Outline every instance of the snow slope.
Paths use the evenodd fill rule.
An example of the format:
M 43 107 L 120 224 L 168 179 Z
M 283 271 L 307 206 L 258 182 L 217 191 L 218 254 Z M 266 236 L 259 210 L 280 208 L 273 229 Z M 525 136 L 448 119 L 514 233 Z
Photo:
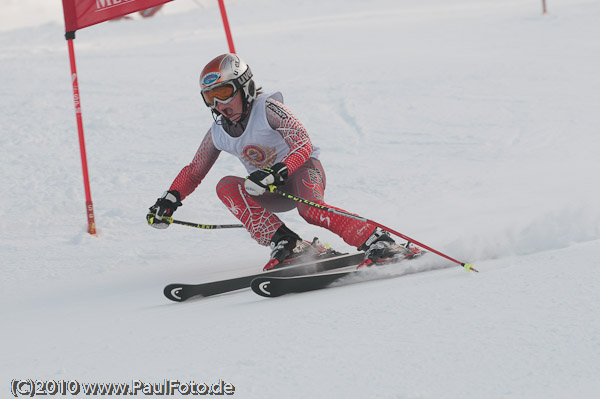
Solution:
M 269 255 L 241 230 L 202 231 L 175 225 L 163 232 L 147 227 L 144 217 L 147 210 L 192 156 L 212 120 L 198 93 L 198 72 L 206 62 L 227 49 L 216 1 L 172 2 L 156 18 L 104 23 L 78 32 L 75 40 L 92 191 L 99 237 L 87 236 L 81 170 L 60 4 L 39 9 L 35 20 L 26 17 L 39 2 L 3 0 L 8 11 L 0 20 L 1 226 L 0 305 L 3 329 L 0 363 L 0 390 L 7 393 L 13 378 L 119 382 L 177 380 L 213 383 L 222 379 L 235 385 L 235 398 L 465 398 L 596 398 L 600 389 L 599 261 L 600 239 L 599 171 L 600 35 L 598 2 L 587 0 L 548 0 L 549 14 L 542 17 L 540 1 L 410 0 L 281 2 L 268 0 L 226 2 L 236 47 L 266 91 L 282 90 L 288 106 L 302 119 L 321 151 L 328 178 L 327 201 L 385 224 L 458 259 L 474 263 L 481 273 L 468 273 L 436 255 L 416 260 L 403 276 L 268 300 L 247 291 L 181 304 L 171 303 L 161 295 L 166 283 L 209 281 L 259 270 Z M 226 174 L 244 175 L 241 164 L 224 153 L 200 187 L 175 214 L 181 219 L 205 223 L 236 223 L 214 194 L 215 183 Z M 281 217 L 307 239 L 317 235 L 340 250 L 353 251 L 339 239 L 289 213 Z

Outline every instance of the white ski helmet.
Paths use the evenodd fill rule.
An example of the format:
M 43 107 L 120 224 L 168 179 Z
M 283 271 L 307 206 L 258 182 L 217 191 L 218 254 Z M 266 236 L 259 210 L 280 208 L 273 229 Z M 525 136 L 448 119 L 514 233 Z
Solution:
M 201 93 L 204 101 L 207 106 L 214 110 L 217 102 L 228 103 L 239 90 L 242 90 L 245 108 L 249 104 L 257 97 L 257 92 L 250 67 L 236 54 L 228 53 L 216 57 L 205 66 L 201 73 L 200 78 Z

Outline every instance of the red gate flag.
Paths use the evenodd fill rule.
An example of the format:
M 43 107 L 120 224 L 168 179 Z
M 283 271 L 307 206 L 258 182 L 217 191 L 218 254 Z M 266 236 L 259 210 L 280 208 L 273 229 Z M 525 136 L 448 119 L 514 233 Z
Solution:
M 142 10 L 172 1 L 173 0 L 63 0 L 63 4 L 66 32 L 72 32 L 96 24 Z
M 122 17 L 128 14 L 143 10 L 148 10 L 148 14 L 153 15 L 163 4 L 173 0 L 62 0 L 65 23 L 65 37 L 68 43 L 75 110 L 78 130 L 86 201 L 86 207 L 88 219 L 88 232 L 96 236 L 96 230 L 87 164 L 87 158 L 85 148 L 83 124 L 74 49 L 75 32 L 86 27 L 113 19 Z M 228 24 L 223 0 L 219 0 L 220 7 L 230 49 L 230 52 L 234 52 L 232 39 Z

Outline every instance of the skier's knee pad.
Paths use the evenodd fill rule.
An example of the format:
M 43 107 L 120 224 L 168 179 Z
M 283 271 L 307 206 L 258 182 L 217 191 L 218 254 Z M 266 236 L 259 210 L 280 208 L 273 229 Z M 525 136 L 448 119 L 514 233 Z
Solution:
M 216 187 L 216 192 L 218 197 L 222 200 L 226 197 L 241 196 L 240 191 L 240 185 L 243 190 L 244 179 L 236 176 L 224 176 L 219 182 Z

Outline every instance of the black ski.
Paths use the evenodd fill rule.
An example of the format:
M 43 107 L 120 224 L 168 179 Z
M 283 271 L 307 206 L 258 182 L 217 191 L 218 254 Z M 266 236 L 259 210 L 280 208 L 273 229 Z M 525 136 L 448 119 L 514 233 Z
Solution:
M 251 282 L 256 278 L 265 276 L 274 277 L 287 277 L 324 272 L 360 263 L 364 257 L 364 253 L 359 252 L 352 254 L 342 254 L 327 258 L 314 260 L 304 263 L 296 264 L 264 272 L 229 279 L 197 284 L 169 284 L 164 289 L 164 294 L 168 299 L 178 302 L 182 302 L 197 296 L 207 297 L 250 287 Z
M 257 294 L 264 297 L 278 297 L 290 293 L 298 293 L 322 289 L 327 287 L 336 281 L 344 277 L 361 272 L 354 265 L 350 270 L 316 274 L 301 276 L 286 277 L 260 276 L 252 280 L 251 285 L 252 290 Z
M 399 263 L 403 263 L 408 260 L 413 259 L 418 256 L 408 259 L 404 259 L 382 266 L 375 266 L 358 269 L 353 265 L 344 268 L 344 270 L 339 270 L 331 272 L 323 272 L 314 274 L 295 276 L 259 276 L 252 280 L 251 285 L 252 290 L 258 295 L 271 298 L 280 296 L 291 293 L 298 293 L 312 291 L 326 288 L 343 278 L 354 276 L 358 276 L 365 277 L 365 280 L 386 277 L 382 275 L 377 276 L 377 270 L 382 270 L 379 268 L 397 267 Z

